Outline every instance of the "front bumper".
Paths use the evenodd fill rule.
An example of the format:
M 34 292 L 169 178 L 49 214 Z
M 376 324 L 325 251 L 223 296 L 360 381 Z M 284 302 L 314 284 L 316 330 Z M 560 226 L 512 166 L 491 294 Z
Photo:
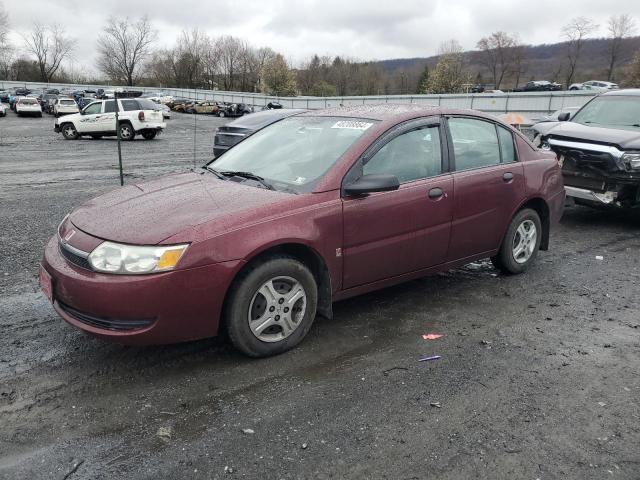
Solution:
M 571 197 L 590 201 L 598 203 L 605 205 L 610 205 L 615 203 L 617 199 L 617 192 L 610 191 L 602 193 L 595 192 L 591 190 L 575 187 L 569 186 L 565 186 L 567 196 Z
M 147 275 L 113 275 L 97 273 L 74 265 L 62 256 L 58 244 L 58 239 L 56 235 L 47 243 L 42 265 L 52 278 L 53 305 L 58 314 L 67 322 L 89 334 L 119 343 L 133 345 L 144 345 L 176 343 L 215 336 L 218 331 L 224 297 L 234 275 L 241 266 L 242 261 L 232 261 L 183 270 Z

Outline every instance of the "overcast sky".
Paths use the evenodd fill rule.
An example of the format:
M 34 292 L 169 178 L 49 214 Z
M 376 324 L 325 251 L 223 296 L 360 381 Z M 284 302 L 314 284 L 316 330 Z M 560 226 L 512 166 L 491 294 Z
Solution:
M 493 31 L 501 30 L 519 34 L 522 41 L 529 44 L 552 43 L 561 40 L 560 28 L 573 16 L 582 15 L 590 17 L 601 25 L 595 36 L 604 36 L 606 20 L 610 14 L 629 13 L 635 17 L 640 28 L 640 0 L 434 0 L 208 0 L 161 0 L 147 1 L 125 0 L 89 1 L 85 0 L 0 0 L 9 14 L 15 44 L 23 41 L 15 32 L 26 32 L 34 21 L 60 23 L 69 35 L 77 39 L 76 60 L 86 65 L 94 59 L 96 38 L 108 15 L 138 17 L 147 14 L 159 33 L 158 46 L 170 46 L 181 30 L 197 28 L 214 36 L 229 34 L 244 38 L 256 46 L 269 46 L 285 55 L 294 65 L 312 53 L 349 56 L 364 60 L 430 56 L 436 53 L 441 41 L 455 37 L 467 50 L 473 48 L 479 38 Z

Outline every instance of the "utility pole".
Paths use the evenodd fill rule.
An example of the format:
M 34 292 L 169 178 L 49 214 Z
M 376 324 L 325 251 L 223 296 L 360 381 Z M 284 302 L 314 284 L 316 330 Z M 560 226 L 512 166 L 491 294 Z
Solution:
M 122 186 L 124 185 L 123 170 L 122 158 L 121 145 L 121 136 L 119 118 L 119 92 L 114 92 L 115 110 L 116 131 L 117 135 L 117 146 L 119 165 L 120 185 Z

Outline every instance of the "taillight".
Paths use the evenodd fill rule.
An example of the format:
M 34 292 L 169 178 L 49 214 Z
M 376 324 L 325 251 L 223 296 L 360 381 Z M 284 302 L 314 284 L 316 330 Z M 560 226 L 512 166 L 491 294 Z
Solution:
M 139 121 L 143 121 L 145 120 L 145 116 L 144 111 L 140 111 L 138 115 L 138 119 Z

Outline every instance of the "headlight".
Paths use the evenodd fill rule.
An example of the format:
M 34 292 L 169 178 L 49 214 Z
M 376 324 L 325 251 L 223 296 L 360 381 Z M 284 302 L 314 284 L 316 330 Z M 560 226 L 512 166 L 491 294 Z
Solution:
M 624 153 L 621 158 L 627 166 L 628 168 L 633 170 L 640 169 L 640 153 Z
M 88 258 L 89 262 L 95 271 L 119 274 L 143 274 L 168 271 L 175 267 L 187 248 L 188 244 L 168 246 L 136 246 L 119 244 L 106 241 L 101 244 L 92 251 Z

